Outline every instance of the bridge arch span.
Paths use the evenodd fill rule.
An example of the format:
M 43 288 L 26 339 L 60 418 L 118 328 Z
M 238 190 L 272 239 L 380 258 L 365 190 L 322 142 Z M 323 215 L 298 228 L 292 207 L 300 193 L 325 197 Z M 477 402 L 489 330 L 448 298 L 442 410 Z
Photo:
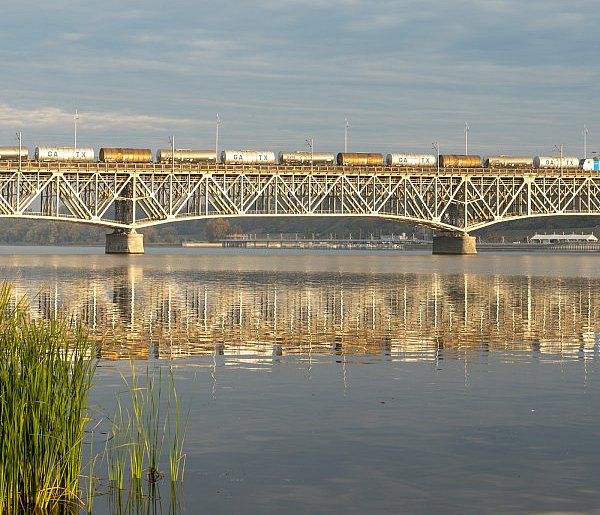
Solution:
M 549 213 L 545 214 L 538 214 L 514 216 L 493 220 L 478 224 L 474 224 L 469 232 L 475 231 L 495 225 L 503 223 L 508 223 L 527 219 L 546 218 L 579 217 L 585 216 L 588 217 L 600 217 L 600 213 Z
M 410 217 L 383 214 L 321 213 L 285 214 L 264 214 L 249 213 L 245 214 L 215 214 L 184 217 L 179 217 L 174 219 L 156 220 L 143 220 L 137 223 L 135 227 L 139 229 L 172 223 L 215 219 L 222 218 L 226 219 L 263 218 L 363 218 L 373 218 L 383 220 L 387 220 L 423 226 L 438 230 L 461 234 L 465 232 L 451 225 L 430 220 Z

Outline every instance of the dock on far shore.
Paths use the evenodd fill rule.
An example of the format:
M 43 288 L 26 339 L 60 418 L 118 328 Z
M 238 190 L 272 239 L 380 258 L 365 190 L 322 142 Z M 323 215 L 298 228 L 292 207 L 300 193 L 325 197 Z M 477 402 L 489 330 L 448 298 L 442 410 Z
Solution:
M 389 249 L 404 250 L 406 244 L 421 246 L 420 248 L 426 249 L 432 245 L 431 241 L 400 238 L 385 238 L 381 239 L 369 238 L 358 239 L 354 238 L 303 238 L 265 237 L 234 237 L 222 239 L 217 242 L 202 242 L 186 241 L 182 242 L 182 247 L 210 247 L 218 246 L 226 248 L 288 248 L 343 249 Z
M 213 248 L 217 247 L 228 248 L 279 249 L 368 250 L 424 251 L 432 250 L 432 241 L 411 239 L 374 239 L 336 238 L 294 238 L 272 237 L 251 237 L 245 238 L 235 237 L 222 239 L 216 242 L 200 241 L 183 241 L 181 245 L 187 248 Z M 600 252 L 600 242 L 566 242 L 554 243 L 510 242 L 502 243 L 477 241 L 477 250 L 482 253 L 493 252 L 558 252 L 579 253 Z

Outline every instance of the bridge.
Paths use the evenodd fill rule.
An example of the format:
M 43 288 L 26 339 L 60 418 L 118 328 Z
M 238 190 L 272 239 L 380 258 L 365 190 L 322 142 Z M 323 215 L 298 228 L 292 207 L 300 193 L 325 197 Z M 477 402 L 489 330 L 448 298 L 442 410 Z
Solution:
M 28 161 L 19 166 L 16 162 L 0 163 L 0 217 L 11 217 L 67 221 L 105 226 L 115 231 L 107 235 L 106 248 L 107 253 L 143 253 L 143 235 L 137 232 L 141 228 L 172 222 L 219 217 L 287 217 L 291 216 L 372 217 L 425 225 L 442 232 L 434 240 L 434 253 L 465 254 L 476 253 L 475 240 L 471 232 L 496 223 L 528 217 L 564 215 L 600 215 L 600 175 L 596 171 L 534 169 L 445 169 L 385 167 L 210 165 L 175 164 L 47 163 Z

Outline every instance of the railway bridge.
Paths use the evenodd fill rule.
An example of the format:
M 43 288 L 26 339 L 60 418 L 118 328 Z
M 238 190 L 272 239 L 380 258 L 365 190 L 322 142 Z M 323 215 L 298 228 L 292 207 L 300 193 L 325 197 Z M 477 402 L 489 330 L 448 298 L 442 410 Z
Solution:
M 9 217 L 67 221 L 105 226 L 113 229 L 106 239 L 106 253 L 143 253 L 143 234 L 136 232 L 146 227 L 173 222 L 220 217 L 288 217 L 292 216 L 373 217 L 425 225 L 437 230 L 433 252 L 443 254 L 476 254 L 475 239 L 470 232 L 496 223 L 528 217 L 566 215 L 600 215 L 600 175 L 598 171 L 534 169 L 437 169 L 425 168 L 317 166 L 190 164 L 44 163 L 29 161 L 20 164 L 8 161 L 0 164 L 0 217 Z

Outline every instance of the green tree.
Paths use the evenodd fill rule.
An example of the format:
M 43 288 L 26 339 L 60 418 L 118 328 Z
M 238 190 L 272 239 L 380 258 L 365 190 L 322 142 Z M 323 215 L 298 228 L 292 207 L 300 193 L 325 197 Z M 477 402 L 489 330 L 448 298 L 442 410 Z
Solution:
M 219 218 L 215 219 L 212 219 L 207 222 L 204 229 L 205 235 L 208 240 L 212 242 L 218 241 L 226 237 L 227 235 L 232 234 L 232 228 L 228 220 Z

